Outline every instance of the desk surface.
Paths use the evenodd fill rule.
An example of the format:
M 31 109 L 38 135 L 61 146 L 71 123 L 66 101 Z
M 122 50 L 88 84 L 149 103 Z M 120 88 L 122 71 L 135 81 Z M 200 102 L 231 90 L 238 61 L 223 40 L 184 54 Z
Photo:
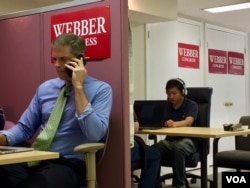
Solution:
M 223 128 L 203 127 L 182 127 L 178 128 L 165 128 L 154 130 L 142 130 L 137 133 L 140 134 L 151 134 L 158 135 L 177 136 L 186 137 L 207 138 L 214 138 L 213 157 L 213 159 L 218 150 L 218 141 L 221 137 L 225 137 L 241 135 L 250 134 L 250 129 L 246 130 L 238 131 L 226 131 L 225 132 Z M 201 183 L 201 187 L 203 188 L 207 188 L 207 154 L 205 151 L 205 147 L 201 147 L 202 151 L 201 164 L 201 178 L 202 176 Z M 214 174 L 213 178 L 214 182 L 213 185 L 216 188 L 217 186 L 217 180 L 215 176 L 215 173 L 212 174 Z M 213 172 L 215 172 L 214 168 Z M 213 167 L 215 167 L 214 164 Z
M 246 130 L 238 131 L 224 131 L 223 128 L 203 127 L 180 127 L 178 128 L 166 128 L 151 130 L 142 130 L 137 133 L 138 134 L 151 134 L 164 135 L 173 136 L 190 137 L 209 138 L 216 138 L 241 135 L 248 134 L 250 134 L 250 129 Z
M 44 160 L 49 159 L 59 158 L 59 153 L 55 152 L 38 151 L 34 150 L 35 151 L 29 151 L 25 152 L 15 153 L 0 155 L 0 165 L 5 164 L 9 164 L 25 162 L 40 160 Z

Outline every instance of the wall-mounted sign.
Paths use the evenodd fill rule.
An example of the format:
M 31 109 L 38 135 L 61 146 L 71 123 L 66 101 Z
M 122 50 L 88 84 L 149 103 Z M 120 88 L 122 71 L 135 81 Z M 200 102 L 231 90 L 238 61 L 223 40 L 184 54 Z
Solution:
M 222 50 L 210 49 L 208 49 L 208 61 L 209 73 L 226 74 L 227 74 L 227 52 Z
M 102 6 L 104 7 L 99 7 L 80 11 L 61 14 L 52 16 L 51 19 L 51 40 L 53 40 L 59 35 L 63 33 L 73 33 L 84 38 L 86 43 L 86 48 L 85 59 L 88 60 L 108 58 L 110 57 L 110 6 Z
M 243 75 L 244 75 L 244 55 L 243 53 L 233 52 L 229 51 L 228 54 L 228 74 Z
M 199 68 L 199 46 L 195 45 L 180 43 L 178 43 L 178 66 L 181 67 L 197 69 Z

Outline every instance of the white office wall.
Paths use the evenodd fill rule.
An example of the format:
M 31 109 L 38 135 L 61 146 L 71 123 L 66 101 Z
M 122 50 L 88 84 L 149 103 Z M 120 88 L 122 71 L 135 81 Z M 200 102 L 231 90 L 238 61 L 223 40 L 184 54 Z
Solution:
M 196 22 L 182 19 L 178 19 L 178 21 L 165 22 L 159 23 L 147 24 L 146 28 L 148 35 L 146 39 L 147 43 L 146 52 L 147 57 L 146 72 L 146 95 L 147 99 L 166 99 L 165 86 L 167 80 L 178 77 L 182 78 L 185 82 L 187 87 L 195 86 L 197 87 L 203 85 L 203 53 L 200 53 L 200 69 L 186 68 L 182 68 L 178 67 L 178 42 L 200 46 L 202 42 L 203 38 L 202 34 L 202 27 L 201 23 Z
M 134 99 L 137 100 L 141 100 L 146 99 L 146 73 L 145 75 L 146 70 L 145 65 L 146 67 L 146 51 L 145 32 L 145 24 L 135 23 L 136 22 L 131 22 L 132 35 L 133 45 L 132 43 L 133 49 L 133 57 L 134 77 Z
M 233 30 L 228 29 L 206 24 L 205 28 L 206 34 L 206 44 L 205 49 L 206 53 L 206 57 L 208 57 L 207 53 L 208 49 L 216 49 L 226 51 L 231 51 L 240 53 L 245 54 L 244 60 L 245 60 L 245 75 L 220 74 L 206 73 L 206 85 L 213 87 L 214 92 L 213 92 L 211 112 L 211 127 L 222 127 L 223 124 L 228 122 L 231 123 L 237 123 L 242 115 L 248 115 L 247 99 L 249 95 L 246 88 L 247 88 L 249 81 L 247 81 L 246 77 L 249 73 L 248 69 L 249 65 L 246 51 L 247 45 L 247 34 Z M 227 150 L 234 149 L 234 137 L 229 137 L 227 138 L 220 139 L 219 146 L 219 150 Z M 226 106 L 225 103 L 232 103 L 232 106 Z M 208 65 L 208 63 L 205 64 Z
M 185 82 L 187 87 L 196 87 L 204 85 L 204 76 L 203 69 L 204 65 L 203 60 L 204 59 L 202 50 L 201 45 L 203 42 L 203 29 L 201 23 L 180 18 L 176 21 L 164 22 L 159 23 L 147 24 L 146 27 L 147 34 L 146 37 L 146 62 L 146 99 L 166 99 L 165 87 L 166 83 L 169 79 L 178 77 L 182 78 Z M 200 46 L 200 69 L 182 68 L 178 67 L 178 42 Z M 173 169 L 165 167 L 162 167 L 161 174 L 169 173 Z M 166 138 L 164 136 L 158 136 L 158 140 Z M 147 143 L 152 144 L 152 140 Z
M 135 93 L 138 99 L 165 99 L 166 96 L 164 88 L 167 80 L 173 77 L 180 77 L 184 79 L 187 86 L 209 86 L 214 88 L 212 99 L 211 122 L 212 127 L 216 126 L 219 127 L 225 122 L 237 122 L 240 116 L 249 114 L 249 78 L 248 47 L 250 43 L 248 40 L 248 36 L 244 33 L 203 23 L 196 22 L 191 20 L 179 18 L 178 21 L 173 21 L 150 24 L 146 24 L 146 31 L 143 33 L 143 26 L 134 29 L 136 35 L 133 35 L 133 39 L 137 46 L 134 51 L 140 63 L 135 63 Z M 226 43 L 226 50 L 236 51 L 245 53 L 245 76 L 229 75 L 224 75 L 208 74 L 208 68 L 207 49 L 211 47 L 217 49 L 223 49 Z M 177 42 L 182 42 L 190 44 L 196 44 L 200 46 L 200 69 L 195 69 L 179 68 L 177 65 Z M 219 150 L 232 149 L 234 146 L 234 138 L 222 138 L 219 143 Z M 222 105 L 228 101 L 233 101 L 234 107 L 230 109 Z M 220 32 L 212 35 L 209 33 L 208 28 Z M 141 44 L 146 44 L 146 53 L 142 53 L 144 48 Z M 208 163 L 212 165 L 212 158 L 210 154 Z M 142 36 L 145 36 L 145 42 L 143 42 Z M 210 147 L 212 152 L 212 138 Z
M 247 70 L 245 66 L 245 75 L 220 74 L 206 73 L 206 84 L 213 87 L 215 91 L 214 91 L 212 103 L 217 105 L 212 106 L 212 114 L 213 118 L 211 123 L 214 127 L 222 124 L 225 122 L 238 122 L 240 115 L 245 115 L 247 110 L 246 105 L 246 76 Z M 208 49 L 217 49 L 227 51 L 232 51 L 241 53 L 245 54 L 246 44 L 246 34 L 210 25 L 206 25 L 206 53 Z M 230 102 L 234 105 L 230 106 L 225 106 L 226 102 Z M 245 55 L 245 64 L 248 64 Z M 220 113 L 216 114 L 216 111 L 220 111 Z M 225 114 L 222 117 L 221 114 Z

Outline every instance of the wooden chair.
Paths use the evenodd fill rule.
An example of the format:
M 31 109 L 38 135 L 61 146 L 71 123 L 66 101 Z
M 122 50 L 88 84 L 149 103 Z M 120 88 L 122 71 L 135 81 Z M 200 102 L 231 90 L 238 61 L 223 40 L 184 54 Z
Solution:
M 73 149 L 77 153 L 83 153 L 84 155 L 84 160 L 86 164 L 86 174 L 87 188 L 96 188 L 97 185 L 96 180 L 96 152 L 104 148 L 105 146 L 105 144 L 101 143 L 89 143 L 85 144 L 79 145 Z

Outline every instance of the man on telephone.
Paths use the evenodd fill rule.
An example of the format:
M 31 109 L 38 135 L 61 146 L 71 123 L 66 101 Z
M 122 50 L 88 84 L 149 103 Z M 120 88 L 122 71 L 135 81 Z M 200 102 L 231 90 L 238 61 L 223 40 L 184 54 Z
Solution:
M 55 126 L 55 118 L 51 118 L 57 105 L 57 101 L 64 101 L 63 111 L 60 119 L 51 142 L 45 150 L 60 152 L 60 159 L 42 161 L 38 164 L 32 165 L 26 163 L 9 165 L 0 165 L 0 171 L 1 187 L 5 187 L 12 188 L 16 187 L 21 188 L 52 188 L 56 187 L 65 188 L 78 188 L 86 184 L 84 177 L 86 174 L 82 154 L 78 154 L 74 153 L 74 147 L 80 144 L 91 142 L 99 142 L 106 137 L 109 124 L 109 119 L 112 103 L 112 90 L 109 84 L 89 76 L 82 57 L 78 56 L 84 56 L 85 50 L 85 41 L 80 37 L 73 34 L 62 34 L 55 39 L 52 44 L 52 56 L 53 64 L 58 75 L 58 78 L 53 79 L 46 81 L 39 86 L 33 98 L 15 126 L 8 130 L 0 131 L 0 145 L 7 145 L 14 146 L 29 140 L 40 128 L 40 133 L 33 143 L 38 143 L 40 137 L 49 126 Z M 39 144 L 34 145 L 35 149 L 39 148 Z M 49 140 L 49 135 L 46 137 L 45 142 Z

